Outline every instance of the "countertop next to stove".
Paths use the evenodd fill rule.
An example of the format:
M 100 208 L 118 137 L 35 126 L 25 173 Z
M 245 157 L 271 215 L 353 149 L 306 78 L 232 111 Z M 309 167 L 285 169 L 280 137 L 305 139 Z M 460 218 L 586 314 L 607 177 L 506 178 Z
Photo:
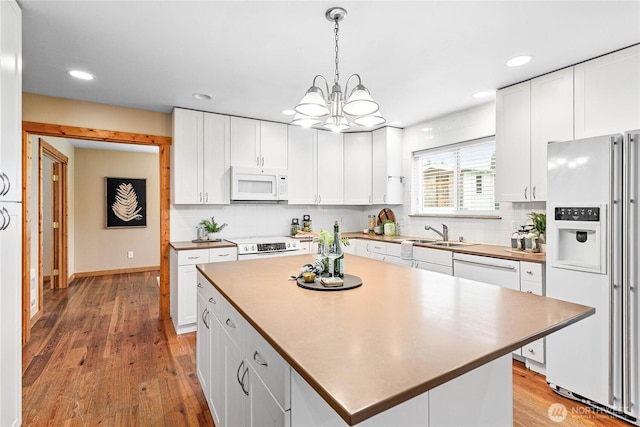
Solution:
M 199 242 L 197 243 L 189 241 L 175 242 L 171 242 L 170 245 L 174 250 L 179 251 L 183 250 L 206 249 L 211 249 L 228 247 L 232 247 L 236 246 L 235 244 L 226 240 L 219 240 L 221 241 Z

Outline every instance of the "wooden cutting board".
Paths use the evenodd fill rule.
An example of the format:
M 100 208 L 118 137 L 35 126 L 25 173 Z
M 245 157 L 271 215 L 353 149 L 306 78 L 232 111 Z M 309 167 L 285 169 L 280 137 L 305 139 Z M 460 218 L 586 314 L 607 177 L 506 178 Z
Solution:
M 382 225 L 385 220 L 389 220 L 394 222 L 396 221 L 395 216 L 392 210 L 388 208 L 383 208 L 379 213 L 377 217 L 377 225 Z

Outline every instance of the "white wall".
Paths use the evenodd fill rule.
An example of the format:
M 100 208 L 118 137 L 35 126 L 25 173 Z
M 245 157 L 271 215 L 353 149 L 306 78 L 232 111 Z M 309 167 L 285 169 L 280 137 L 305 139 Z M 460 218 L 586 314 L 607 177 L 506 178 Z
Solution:
M 527 220 L 527 214 L 532 211 L 542 212 L 546 207 L 545 202 L 529 203 L 501 203 L 499 213 L 500 219 L 489 219 L 438 217 L 434 216 L 426 217 L 411 216 L 412 153 L 421 150 L 495 135 L 495 102 L 485 104 L 421 123 L 405 129 L 403 139 L 403 174 L 406 179 L 404 200 L 406 204 L 395 209 L 396 217 L 400 224 L 402 234 L 438 238 L 434 232 L 424 230 L 424 226 L 428 224 L 441 231 L 443 222 L 449 227 L 449 238 L 456 241 L 461 235 L 465 240 L 506 246 L 510 245 L 510 237 L 517 224 L 524 224 Z

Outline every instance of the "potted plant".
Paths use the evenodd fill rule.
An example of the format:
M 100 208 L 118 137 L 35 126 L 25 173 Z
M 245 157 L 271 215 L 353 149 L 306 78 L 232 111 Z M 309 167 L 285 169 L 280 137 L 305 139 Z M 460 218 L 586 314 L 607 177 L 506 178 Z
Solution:
M 546 213 L 541 213 L 532 212 L 528 214 L 534 228 L 538 234 L 539 238 L 539 242 L 541 246 L 541 250 L 543 253 L 546 245 Z
M 219 225 L 215 220 L 213 215 L 210 219 L 206 219 L 202 220 L 200 224 L 204 227 L 208 234 L 208 240 L 220 240 L 215 237 L 215 234 L 223 230 L 228 224 L 226 223 Z

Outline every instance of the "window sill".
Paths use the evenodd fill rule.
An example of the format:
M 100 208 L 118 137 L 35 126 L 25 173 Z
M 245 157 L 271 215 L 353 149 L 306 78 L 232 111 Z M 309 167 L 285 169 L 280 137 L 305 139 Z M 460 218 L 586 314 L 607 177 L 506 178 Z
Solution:
M 420 217 L 429 218 L 450 218 L 471 219 L 480 219 L 499 220 L 503 218 L 499 215 L 479 214 L 480 215 L 460 214 L 453 214 L 449 213 L 447 214 L 411 214 L 407 216 L 411 217 L 420 218 Z

